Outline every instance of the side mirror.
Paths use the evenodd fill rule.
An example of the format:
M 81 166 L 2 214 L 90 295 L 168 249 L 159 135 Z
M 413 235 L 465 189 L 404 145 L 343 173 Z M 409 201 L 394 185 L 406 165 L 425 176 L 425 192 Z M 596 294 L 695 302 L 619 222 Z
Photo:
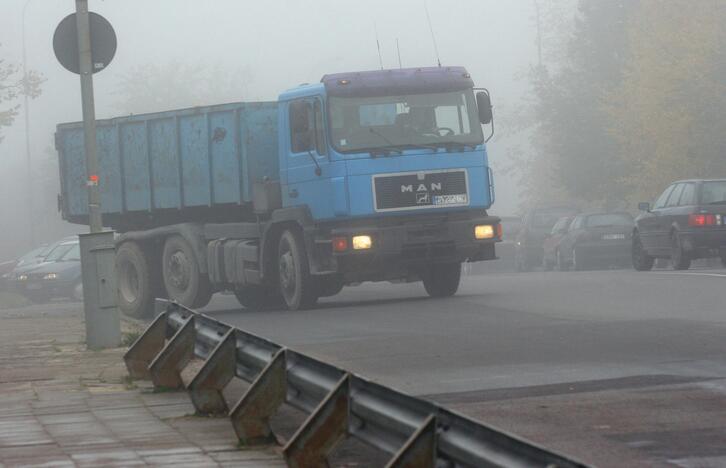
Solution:
M 646 212 L 650 212 L 650 204 L 647 202 L 642 202 L 638 204 L 638 210 Z
M 491 99 L 489 93 L 485 91 L 480 92 L 476 93 L 476 99 L 478 110 L 479 119 L 481 124 L 488 124 L 492 122 L 493 118 L 493 112 L 492 108 Z

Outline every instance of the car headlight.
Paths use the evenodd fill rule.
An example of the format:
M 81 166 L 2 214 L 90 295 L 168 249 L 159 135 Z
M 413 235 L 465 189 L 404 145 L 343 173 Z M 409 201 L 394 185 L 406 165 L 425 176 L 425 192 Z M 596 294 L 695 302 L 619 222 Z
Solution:
M 22 275 L 18 275 L 17 280 L 20 281 L 26 281 L 28 279 L 28 275 L 24 274 L 20 274 Z
M 44 281 L 45 280 L 52 280 L 57 279 L 58 275 L 55 273 L 49 273 L 43 276 Z

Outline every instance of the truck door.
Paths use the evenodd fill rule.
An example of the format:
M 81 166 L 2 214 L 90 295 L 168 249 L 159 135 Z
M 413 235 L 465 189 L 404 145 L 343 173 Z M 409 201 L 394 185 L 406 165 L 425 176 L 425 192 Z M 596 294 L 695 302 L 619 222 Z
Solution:
M 288 109 L 289 119 L 289 137 L 287 157 L 283 167 L 282 184 L 283 206 L 289 206 L 307 205 L 316 219 L 331 217 L 333 212 L 331 197 L 329 163 L 325 131 L 322 100 L 318 97 L 308 97 L 290 101 Z

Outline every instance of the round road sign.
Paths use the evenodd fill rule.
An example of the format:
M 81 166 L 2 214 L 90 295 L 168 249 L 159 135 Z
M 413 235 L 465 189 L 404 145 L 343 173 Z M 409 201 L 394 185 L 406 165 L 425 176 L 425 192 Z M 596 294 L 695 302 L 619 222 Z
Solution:
M 94 74 L 107 67 L 115 55 L 117 44 L 116 36 L 112 26 L 105 18 L 93 12 L 89 12 L 90 31 L 92 55 L 92 70 Z M 56 57 L 64 68 L 79 75 L 80 71 L 77 37 L 76 13 L 73 13 L 64 18 L 56 28 L 53 38 L 53 46 Z

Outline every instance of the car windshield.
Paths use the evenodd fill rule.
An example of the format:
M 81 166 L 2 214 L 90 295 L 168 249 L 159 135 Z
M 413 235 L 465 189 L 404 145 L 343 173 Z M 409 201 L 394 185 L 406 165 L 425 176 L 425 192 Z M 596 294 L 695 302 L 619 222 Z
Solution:
M 48 252 L 48 246 L 41 246 L 27 253 L 18 259 L 18 263 L 21 264 L 46 256 Z
M 701 203 L 705 205 L 710 204 L 726 204 L 726 181 L 708 181 L 703 183 L 701 191 Z
M 589 227 L 597 227 L 620 226 L 631 226 L 634 222 L 632 217 L 625 213 L 616 213 L 612 214 L 601 214 L 591 215 L 587 217 L 586 226 Z
M 60 244 L 53 248 L 49 254 L 45 257 L 44 261 L 49 262 L 53 262 L 58 261 L 63 258 L 65 254 L 69 252 L 76 244 Z
M 59 261 L 80 261 L 80 244 L 73 244 L 70 249 L 68 249 L 60 259 Z
M 331 97 L 329 101 L 331 142 L 337 150 L 344 153 L 391 149 L 400 149 L 422 147 L 434 148 L 447 145 L 477 145 L 483 143 L 483 134 L 478 120 L 473 91 L 469 90 L 438 93 L 372 97 Z

